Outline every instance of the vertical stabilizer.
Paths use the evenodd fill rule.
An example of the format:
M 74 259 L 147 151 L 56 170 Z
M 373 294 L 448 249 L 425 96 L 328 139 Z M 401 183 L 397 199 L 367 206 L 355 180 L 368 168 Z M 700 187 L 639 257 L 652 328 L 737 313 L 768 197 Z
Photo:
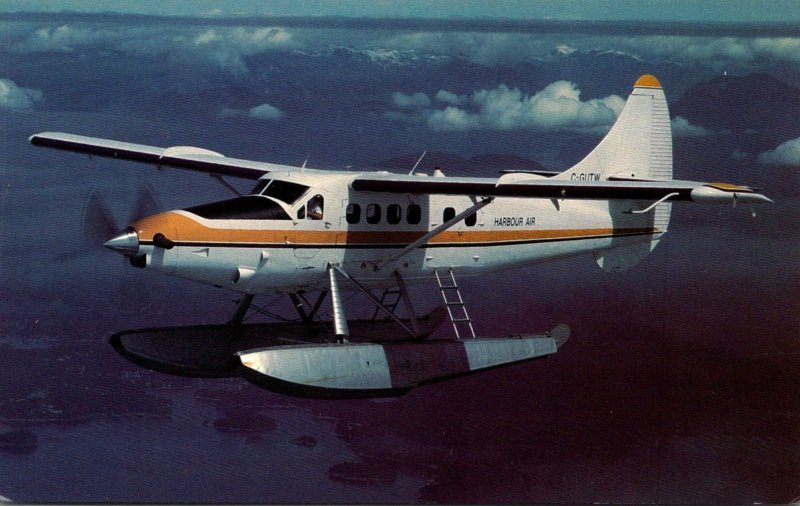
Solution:
M 592 152 L 572 168 L 556 176 L 554 178 L 580 180 L 607 180 L 612 177 L 651 180 L 672 180 L 672 142 L 671 127 L 667 102 L 659 81 L 651 75 L 644 75 L 637 80 L 622 112 L 608 133 Z
M 658 181 L 671 180 L 673 171 L 671 126 L 667 102 L 660 83 L 653 75 L 643 75 L 636 82 L 623 110 L 606 136 L 586 157 L 573 167 L 553 178 L 587 181 L 605 181 L 611 179 L 628 179 Z M 618 203 L 608 205 L 612 217 L 620 226 L 652 228 L 656 231 L 645 244 L 626 245 L 596 253 L 597 261 L 604 270 L 623 270 L 639 261 L 652 250 L 668 227 L 671 208 L 671 203 L 659 203 L 652 211 L 638 215 L 619 215 L 622 209 L 631 209 L 633 205 Z

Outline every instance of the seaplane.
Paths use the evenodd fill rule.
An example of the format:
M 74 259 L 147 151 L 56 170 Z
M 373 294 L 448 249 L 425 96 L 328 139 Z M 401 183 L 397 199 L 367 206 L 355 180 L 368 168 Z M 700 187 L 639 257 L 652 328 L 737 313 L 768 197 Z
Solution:
M 576 165 L 561 172 L 500 170 L 498 177 L 448 177 L 442 171 L 401 173 L 311 169 L 231 158 L 210 150 L 185 145 L 163 148 L 64 133 L 44 132 L 29 137 L 34 146 L 207 173 L 217 178 L 241 178 L 255 181 L 252 191 L 234 198 L 146 216 L 133 222 L 103 245 L 129 258 L 131 266 L 189 279 L 242 294 L 229 326 L 239 326 L 257 294 L 288 294 L 303 324 L 312 325 L 328 293 L 330 304 L 329 338 L 320 342 L 292 342 L 230 352 L 241 376 L 274 390 L 307 396 L 394 396 L 424 384 L 554 354 L 571 333 L 564 323 L 545 333 L 493 337 L 476 334 L 457 280 L 577 255 L 592 255 L 602 271 L 616 272 L 631 268 L 652 251 L 667 231 L 673 202 L 759 205 L 772 201 L 756 189 L 736 184 L 673 180 L 672 132 L 667 102 L 660 82 L 650 74 L 637 79 L 619 117 L 599 144 Z M 352 339 L 342 291 L 359 290 L 381 315 L 395 323 L 400 340 Z M 432 339 L 415 314 L 409 284 L 436 283 L 442 299 L 454 337 Z M 399 318 L 397 308 L 401 300 L 408 317 Z M 319 293 L 311 302 L 304 295 Z

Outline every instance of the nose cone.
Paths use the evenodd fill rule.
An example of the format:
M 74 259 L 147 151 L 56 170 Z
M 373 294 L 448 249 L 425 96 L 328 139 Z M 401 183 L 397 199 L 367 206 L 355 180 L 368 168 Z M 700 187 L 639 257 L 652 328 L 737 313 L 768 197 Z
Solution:
M 107 241 L 103 245 L 112 250 L 123 254 L 127 256 L 132 256 L 137 254 L 139 249 L 139 238 L 135 230 L 129 227 L 118 235 Z

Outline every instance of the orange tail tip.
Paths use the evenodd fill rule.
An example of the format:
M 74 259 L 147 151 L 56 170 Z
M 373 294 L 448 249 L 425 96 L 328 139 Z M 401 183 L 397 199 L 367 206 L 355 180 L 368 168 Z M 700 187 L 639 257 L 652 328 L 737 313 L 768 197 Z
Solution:
M 662 87 L 660 83 L 657 78 L 649 74 L 645 74 L 638 79 L 634 85 L 635 88 L 654 88 L 661 89 Z

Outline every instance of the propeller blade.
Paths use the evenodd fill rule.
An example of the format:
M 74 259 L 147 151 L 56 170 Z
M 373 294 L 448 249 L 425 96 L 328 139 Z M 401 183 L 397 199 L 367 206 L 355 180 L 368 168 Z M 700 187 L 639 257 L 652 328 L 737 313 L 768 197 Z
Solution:
M 84 237 L 93 244 L 101 245 L 118 232 L 119 228 L 110 209 L 101 194 L 95 190 L 92 190 L 84 205 L 81 224 Z
M 139 187 L 137 191 L 137 195 L 134 207 L 131 213 L 129 223 L 159 212 L 163 208 L 153 188 L 149 185 Z

